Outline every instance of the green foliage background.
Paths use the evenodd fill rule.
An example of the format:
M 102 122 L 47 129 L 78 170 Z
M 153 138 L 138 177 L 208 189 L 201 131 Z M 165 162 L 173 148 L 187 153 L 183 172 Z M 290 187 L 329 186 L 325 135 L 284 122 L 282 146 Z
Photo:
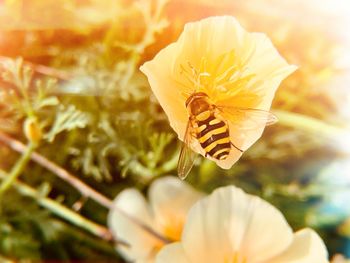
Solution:
M 332 81 L 343 75 L 334 65 L 338 47 L 337 39 L 328 33 L 307 24 L 302 27 L 283 17 L 283 5 L 280 18 L 246 6 L 242 1 L 223 1 L 215 6 L 206 1 L 149 0 L 145 1 L 90 1 L 66 0 L 30 1 L 16 0 L 1 2 L 0 17 L 1 26 L 0 47 L 0 132 L 29 146 L 49 160 L 70 172 L 99 192 L 112 199 L 123 189 L 134 186 L 145 192 L 152 179 L 168 174 L 175 174 L 180 145 L 163 112 L 151 92 L 146 79 L 138 70 L 139 65 L 151 58 L 162 48 L 177 38 L 185 22 L 213 15 L 228 14 L 236 16 L 248 30 L 266 32 L 289 62 L 300 65 L 299 71 L 282 83 L 275 99 L 273 107 L 281 122 L 266 130 L 263 136 L 232 169 L 225 171 L 218 168 L 212 162 L 202 159 L 198 162 L 188 178 L 189 183 L 200 190 L 209 192 L 220 186 L 234 184 L 253 194 L 258 195 L 280 208 L 294 229 L 308 226 L 316 229 L 324 239 L 331 254 L 349 253 L 350 211 L 345 202 L 340 205 L 334 201 L 335 197 L 342 200 L 350 197 L 350 182 L 345 179 L 349 172 L 349 152 L 336 146 L 344 132 L 345 117 L 340 114 L 343 91 L 332 90 Z M 73 208 L 82 201 L 82 210 L 74 213 L 103 227 L 106 223 L 107 208 L 89 198 L 85 198 L 71 185 L 63 181 L 37 163 L 24 160 L 18 173 L 22 183 L 15 180 L 1 196 L 0 227 L 0 254 L 4 262 L 23 259 L 36 260 L 71 260 L 123 262 L 114 249 L 111 239 L 82 227 L 69 217 L 56 213 L 64 207 Z M 0 152 L 1 180 L 14 170 L 20 155 L 1 139 Z M 314 56 L 315 49 L 325 56 Z M 301 44 L 293 39 L 302 39 Z

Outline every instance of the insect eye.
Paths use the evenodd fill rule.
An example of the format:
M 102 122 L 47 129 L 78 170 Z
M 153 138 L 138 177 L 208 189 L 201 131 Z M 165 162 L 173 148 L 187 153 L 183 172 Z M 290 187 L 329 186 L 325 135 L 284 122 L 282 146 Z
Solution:
M 193 98 L 193 96 L 191 96 L 186 100 L 185 105 L 187 108 L 188 106 L 192 100 Z
M 195 95 L 198 97 L 207 97 L 209 96 L 205 93 L 203 92 L 199 92 Z

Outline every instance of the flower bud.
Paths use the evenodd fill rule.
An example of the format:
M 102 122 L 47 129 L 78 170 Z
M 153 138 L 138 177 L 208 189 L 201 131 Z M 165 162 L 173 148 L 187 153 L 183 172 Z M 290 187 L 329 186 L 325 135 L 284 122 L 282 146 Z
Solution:
M 24 123 L 23 127 L 24 133 L 29 142 L 37 143 L 41 140 L 42 136 L 42 131 L 40 126 L 36 118 L 27 118 Z

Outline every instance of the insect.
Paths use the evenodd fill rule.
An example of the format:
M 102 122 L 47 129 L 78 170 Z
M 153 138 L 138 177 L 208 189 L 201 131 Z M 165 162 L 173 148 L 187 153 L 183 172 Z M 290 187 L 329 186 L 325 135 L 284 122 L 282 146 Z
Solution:
M 245 151 L 236 146 L 230 137 L 230 129 L 229 122 L 235 125 L 238 119 L 244 118 L 246 129 L 255 129 L 264 125 L 270 125 L 276 122 L 277 118 L 271 112 L 262 110 L 249 108 L 231 107 L 216 105 L 210 102 L 209 96 L 203 92 L 193 92 L 187 99 L 185 105 L 188 111 L 189 117 L 182 146 L 178 163 L 178 174 L 181 179 L 185 179 L 192 167 L 196 157 L 196 153 L 191 150 L 190 146 L 193 142 L 193 140 L 197 140 L 200 146 L 205 153 L 205 157 L 210 157 L 217 160 L 225 160 L 233 149 L 242 152 Z

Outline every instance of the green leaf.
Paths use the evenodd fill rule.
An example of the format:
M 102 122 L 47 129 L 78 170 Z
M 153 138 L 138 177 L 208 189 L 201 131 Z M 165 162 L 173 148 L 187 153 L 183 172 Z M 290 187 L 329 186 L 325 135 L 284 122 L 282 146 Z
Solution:
M 57 113 L 55 120 L 52 126 L 50 131 L 44 136 L 49 142 L 53 142 L 56 136 L 60 133 L 64 131 L 71 131 L 75 129 L 81 128 L 85 128 L 89 122 L 89 116 L 85 113 L 77 109 L 74 105 L 70 105 L 66 107 L 62 105 L 60 105 L 59 110 Z

